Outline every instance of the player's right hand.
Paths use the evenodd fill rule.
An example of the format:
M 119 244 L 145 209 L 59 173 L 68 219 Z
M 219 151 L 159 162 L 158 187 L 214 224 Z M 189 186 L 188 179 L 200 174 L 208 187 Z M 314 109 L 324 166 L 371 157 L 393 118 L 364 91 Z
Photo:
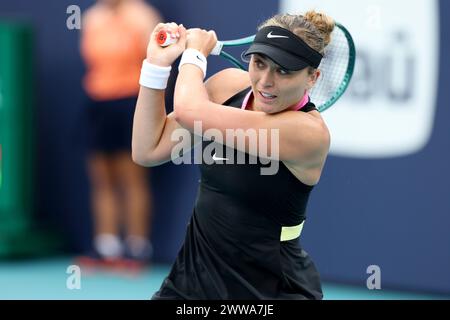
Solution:
M 185 49 L 186 45 L 186 30 L 183 25 L 179 25 L 175 23 L 159 23 L 155 28 L 151 34 L 149 43 L 147 49 L 147 61 L 152 64 L 165 67 L 171 66 L 178 57 L 182 54 Z M 159 31 L 164 31 L 169 33 L 174 39 L 175 37 L 176 42 L 166 47 L 163 47 L 158 44 L 157 38 Z

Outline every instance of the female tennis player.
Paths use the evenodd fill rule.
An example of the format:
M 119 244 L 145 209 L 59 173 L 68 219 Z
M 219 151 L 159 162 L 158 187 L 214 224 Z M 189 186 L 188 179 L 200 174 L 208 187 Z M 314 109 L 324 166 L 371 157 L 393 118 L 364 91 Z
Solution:
M 312 11 L 302 15 L 277 15 L 260 25 L 253 43 L 244 55 L 250 57 L 249 72 L 227 68 L 204 81 L 207 56 L 218 41 L 214 32 L 197 29 L 186 30 L 181 24 L 159 24 L 153 32 L 141 73 L 141 87 L 135 113 L 132 145 L 134 161 L 143 166 L 154 166 L 171 160 L 171 149 L 180 141 L 171 141 L 172 131 L 182 128 L 194 132 L 194 121 L 201 121 L 203 130 L 216 129 L 225 137 L 227 129 L 279 130 L 279 138 L 275 145 L 263 137 L 258 137 L 258 146 L 267 145 L 278 153 L 279 169 L 274 175 L 261 175 L 262 160 L 255 163 L 235 164 L 213 155 L 213 164 L 200 164 L 201 179 L 197 198 L 184 243 L 170 272 L 153 299 L 323 299 L 319 272 L 307 253 L 299 244 L 299 238 L 306 215 L 306 208 L 310 193 L 319 180 L 330 147 L 330 135 L 322 117 L 308 97 L 308 90 L 312 88 L 320 75 L 318 68 L 335 23 L 326 15 Z M 164 92 L 171 65 L 182 52 L 174 99 L 174 112 L 165 115 Z M 249 145 L 250 140 L 247 136 L 245 146 L 235 147 L 234 141 L 224 141 L 222 155 L 226 155 L 225 149 L 234 148 L 235 155 L 242 153 L 249 157 L 259 155 Z M 164 29 L 178 41 L 163 48 L 156 42 L 156 35 Z M 203 141 L 203 151 L 210 144 L 215 141 Z

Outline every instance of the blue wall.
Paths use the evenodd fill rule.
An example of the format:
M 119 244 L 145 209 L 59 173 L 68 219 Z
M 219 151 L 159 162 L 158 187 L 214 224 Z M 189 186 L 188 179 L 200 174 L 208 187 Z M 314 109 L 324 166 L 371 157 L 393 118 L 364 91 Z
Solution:
M 431 142 L 419 153 L 412 156 L 383 160 L 359 160 L 330 156 L 320 183 L 312 195 L 309 208 L 309 218 L 302 236 L 304 246 L 314 259 L 324 279 L 358 284 L 365 288 L 367 266 L 375 264 L 381 267 L 383 289 L 388 287 L 450 293 L 450 202 L 448 182 L 450 178 L 449 117 L 450 94 L 448 89 L 450 69 L 448 59 L 450 49 L 448 35 L 445 31 L 450 29 L 450 22 L 445 20 L 444 12 L 450 12 L 450 3 L 441 0 L 441 52 L 438 106 Z M 91 232 L 89 201 L 89 188 L 84 163 L 86 153 L 83 140 L 83 121 L 81 107 L 85 98 L 80 83 L 84 69 L 78 50 L 79 31 L 66 29 L 66 8 L 76 1 L 55 0 L 42 3 L 29 0 L 17 0 L 13 2 L 0 2 L 0 16 L 31 21 L 36 28 L 36 48 L 33 54 L 37 66 L 36 92 L 38 163 L 37 161 L 36 215 L 44 225 L 64 232 L 69 248 L 77 253 L 89 247 Z M 155 260 L 172 261 L 183 239 L 187 221 L 191 213 L 198 183 L 198 172 L 196 166 L 178 166 L 167 164 L 151 170 L 151 180 L 154 188 L 155 204 L 155 218 L 152 238 L 156 251 Z M 215 30 L 221 39 L 240 37 L 254 32 L 256 25 L 278 10 L 278 1 L 189 1 L 159 0 L 152 2 L 162 13 L 166 20 Z M 212 56 L 209 66 L 209 74 L 228 66 L 226 62 Z M 82 10 L 86 9 L 93 1 L 77 1 Z

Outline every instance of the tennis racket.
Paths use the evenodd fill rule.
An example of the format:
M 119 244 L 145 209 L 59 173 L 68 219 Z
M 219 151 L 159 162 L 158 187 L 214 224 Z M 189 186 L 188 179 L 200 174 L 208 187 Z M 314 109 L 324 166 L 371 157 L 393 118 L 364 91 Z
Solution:
M 348 87 L 353 74 L 356 56 L 356 52 L 354 42 L 350 32 L 341 24 L 337 23 L 331 36 L 331 41 L 325 49 L 324 56 L 319 67 L 321 74 L 314 87 L 311 89 L 309 94 L 312 102 L 316 105 L 319 112 L 323 112 L 332 106 L 344 93 Z M 218 41 L 214 49 L 212 50 L 211 55 L 218 55 L 228 60 L 237 67 L 244 70 L 248 70 L 241 62 L 230 54 L 223 50 L 226 47 L 232 47 L 249 45 L 253 42 L 255 35 L 233 40 L 223 41 Z M 169 45 L 174 42 L 167 33 L 163 32 L 158 35 L 158 43 L 163 46 Z

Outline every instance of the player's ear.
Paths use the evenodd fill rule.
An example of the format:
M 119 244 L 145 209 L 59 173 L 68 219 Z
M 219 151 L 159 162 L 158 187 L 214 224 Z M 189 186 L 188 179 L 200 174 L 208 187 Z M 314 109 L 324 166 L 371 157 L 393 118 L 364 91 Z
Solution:
M 321 75 L 321 71 L 319 69 L 315 69 L 313 72 L 308 74 L 307 86 L 307 90 L 310 90 L 315 84 Z M 308 71 L 309 73 L 309 70 Z

